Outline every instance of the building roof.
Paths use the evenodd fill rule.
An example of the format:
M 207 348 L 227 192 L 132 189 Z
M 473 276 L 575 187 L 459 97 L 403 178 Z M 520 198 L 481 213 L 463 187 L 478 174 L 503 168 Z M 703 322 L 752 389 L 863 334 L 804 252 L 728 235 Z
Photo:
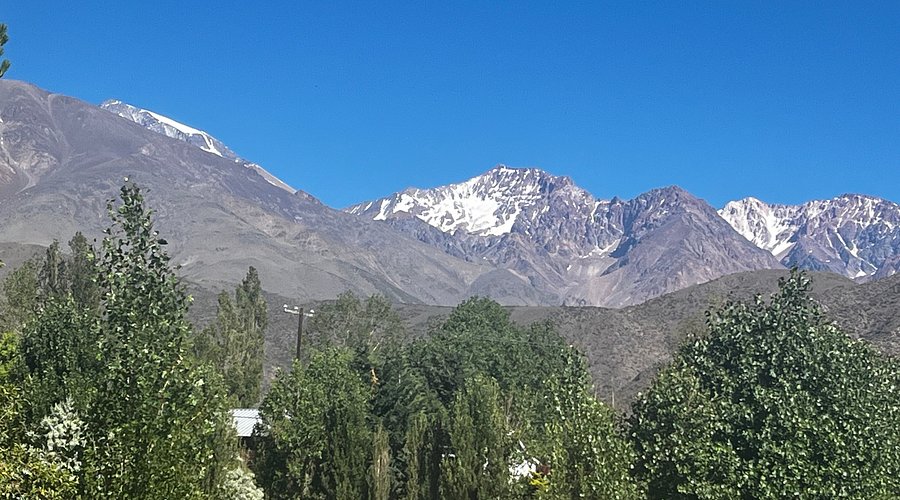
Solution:
M 256 424 L 260 421 L 259 413 L 257 409 L 247 408 L 240 408 L 238 409 L 232 409 L 231 412 L 235 428 L 239 437 L 250 437 Z

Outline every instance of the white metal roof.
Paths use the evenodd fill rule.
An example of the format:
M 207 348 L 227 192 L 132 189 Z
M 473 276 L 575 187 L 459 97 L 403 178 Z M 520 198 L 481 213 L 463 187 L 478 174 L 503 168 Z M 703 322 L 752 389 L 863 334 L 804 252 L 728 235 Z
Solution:
M 256 424 L 260 421 L 259 413 L 257 409 L 247 408 L 240 408 L 238 409 L 232 409 L 231 411 L 235 428 L 239 437 L 250 437 Z

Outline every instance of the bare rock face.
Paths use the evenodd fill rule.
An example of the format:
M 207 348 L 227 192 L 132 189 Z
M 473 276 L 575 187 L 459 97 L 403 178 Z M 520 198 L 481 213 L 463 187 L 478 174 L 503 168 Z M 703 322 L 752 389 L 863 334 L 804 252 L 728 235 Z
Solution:
M 759 247 L 772 252 L 785 266 L 821 271 L 826 271 L 861 280 L 888 276 L 895 273 L 900 252 L 900 205 L 880 198 L 853 194 L 847 194 L 828 200 L 811 201 L 800 205 L 770 205 L 753 198 L 748 198 L 729 203 L 719 212 L 737 231 Z
M 540 290 L 568 305 L 600 305 L 618 307 L 634 304 L 665 293 L 735 272 L 783 267 L 770 253 L 763 251 L 740 236 L 711 206 L 676 187 L 653 190 L 629 201 L 597 199 L 565 177 L 557 177 L 538 169 L 515 169 L 500 165 L 480 176 L 461 183 L 430 189 L 409 189 L 386 198 L 349 207 L 346 211 L 368 219 L 385 221 L 399 231 L 451 254 L 474 262 L 485 261 L 523 277 Z

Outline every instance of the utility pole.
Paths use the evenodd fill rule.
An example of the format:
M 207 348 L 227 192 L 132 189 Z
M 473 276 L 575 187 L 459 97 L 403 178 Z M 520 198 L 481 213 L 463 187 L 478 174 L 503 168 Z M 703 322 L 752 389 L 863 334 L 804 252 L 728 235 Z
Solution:
M 298 306 L 289 306 L 285 303 L 283 307 L 284 312 L 298 316 L 297 336 L 296 347 L 296 359 L 301 360 L 302 346 L 303 322 L 304 317 L 310 317 L 314 315 L 314 311 L 312 308 L 307 312 L 302 308 Z

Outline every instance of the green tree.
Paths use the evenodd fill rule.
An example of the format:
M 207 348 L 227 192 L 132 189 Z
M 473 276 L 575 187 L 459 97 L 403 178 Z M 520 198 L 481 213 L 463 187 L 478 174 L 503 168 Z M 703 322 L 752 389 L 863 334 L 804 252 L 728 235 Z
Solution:
M 88 311 L 97 311 L 99 307 L 99 291 L 97 283 L 97 267 L 95 263 L 95 250 L 91 244 L 81 232 L 77 232 L 68 244 L 71 252 L 71 256 L 67 269 L 71 293 L 76 304 Z
M 799 496 L 810 498 L 900 498 L 900 405 L 898 363 L 881 355 L 862 342 L 852 340 L 823 318 L 820 308 L 808 297 L 809 278 L 795 270 L 788 279 L 781 279 L 779 292 L 767 302 L 758 297 L 754 303 L 731 303 L 708 317 L 708 334 L 689 338 L 648 392 L 635 401 L 629 424 L 639 458 L 635 474 L 648 485 L 650 498 L 781 498 Z
M 525 403 L 532 405 L 532 410 L 521 412 L 532 417 L 523 422 L 519 437 L 524 448 L 518 455 L 518 464 L 530 463 L 533 467 L 527 483 L 531 492 L 540 497 L 549 499 L 590 498 L 630 499 L 639 497 L 639 490 L 630 476 L 630 466 L 635 458 L 633 450 L 621 429 L 613 411 L 593 396 L 582 380 L 569 378 L 549 379 L 543 390 L 534 393 L 534 398 Z
M 256 269 L 250 266 L 247 274 L 235 291 L 235 301 L 241 328 L 241 337 L 238 342 L 243 352 L 237 364 L 241 367 L 240 378 L 241 382 L 239 390 L 235 394 L 240 405 L 256 405 L 260 399 L 263 370 L 265 333 L 267 326 L 267 304 L 262 292 L 261 283 Z
M 505 416 L 501 408 L 501 396 L 499 387 L 495 381 L 489 378 L 476 376 L 468 380 L 456 395 L 449 414 L 446 427 L 450 445 L 442 456 L 440 489 L 442 498 L 500 498 L 509 495 L 509 455 L 510 443 Z
M 20 339 L 19 335 L 10 332 L 0 334 L 0 450 L 10 448 L 15 444 L 21 441 L 27 427 L 23 413 L 24 401 L 22 395 L 21 381 L 24 371 L 24 365 L 21 359 L 19 343 Z
M 16 444 L 9 448 L 0 448 L 0 499 L 7 500 L 29 499 L 56 500 L 67 500 L 78 497 L 77 483 L 75 477 L 58 464 L 49 459 L 38 450 L 21 444 Z
M 60 251 L 58 241 L 54 240 L 45 252 L 38 274 L 38 284 L 39 296 L 43 301 L 50 297 L 63 297 L 71 291 L 68 275 L 68 265 L 65 258 Z
M 431 491 L 438 492 L 439 478 L 440 452 L 436 453 L 435 440 L 431 439 L 429 431 L 433 428 L 424 412 L 420 412 L 411 417 L 405 430 L 405 439 L 400 455 L 404 467 L 405 479 L 401 498 L 408 500 L 416 500 L 435 497 Z
M 26 479 L 17 480 L 10 496 L 27 492 L 26 498 L 50 497 L 33 488 L 57 489 L 64 498 L 215 498 L 222 495 L 225 471 L 235 465 L 235 442 L 220 377 L 189 354 L 190 324 L 184 319 L 188 300 L 169 266 L 167 256 L 152 225 L 152 212 L 145 210 L 139 188 L 128 183 L 121 189 L 121 204 L 108 203 L 113 225 L 108 229 L 99 260 L 77 234 L 71 245 L 75 254 L 70 261 L 62 258 L 57 244 L 51 245 L 42 261 L 23 266 L 5 282 L 5 298 L 15 326 L 24 323 L 17 353 L 23 367 L 12 384 L 2 384 L 3 428 L 18 436 L 12 443 L 0 443 L 0 468 L 9 466 Z M 76 302 L 75 291 L 79 291 L 83 303 Z M 67 273 L 80 267 L 77 275 Z
M 103 363 L 93 386 L 95 392 L 87 406 L 78 411 L 84 420 L 89 446 L 85 453 L 85 491 L 88 496 L 112 498 L 208 498 L 218 491 L 226 463 L 232 460 L 235 451 L 228 446 L 231 431 L 226 402 L 218 377 L 204 366 L 196 363 L 186 350 L 191 327 L 184 317 L 189 300 L 169 266 L 169 261 L 152 223 L 152 211 L 144 209 L 142 194 L 137 186 L 127 183 L 121 190 L 121 202 L 117 207 L 111 200 L 108 207 L 113 224 L 106 232 L 99 261 L 99 284 L 102 314 L 97 330 L 99 359 Z
M 218 307 L 216 320 L 205 328 L 194 341 L 194 350 L 198 356 L 211 362 L 223 377 L 226 385 L 226 390 L 239 406 L 254 406 L 259 402 L 262 380 L 264 353 L 264 334 L 267 323 L 266 303 L 262 293 L 259 279 L 255 268 L 250 267 L 247 275 L 235 291 L 234 300 L 226 291 L 218 295 Z
M 389 500 L 392 487 L 392 478 L 390 445 L 388 435 L 383 426 L 379 423 L 376 427 L 375 431 L 372 435 L 372 455 L 369 468 L 368 480 L 369 500 Z
M 30 427 L 26 414 L 29 404 L 20 383 L 24 374 L 24 368 L 19 349 L 19 335 L 8 332 L 0 335 L 0 499 L 20 499 L 25 498 L 62 499 L 75 498 L 77 493 L 77 478 L 60 462 L 43 450 L 28 445 Z
M 507 312 L 495 302 L 475 297 L 458 306 L 430 337 L 418 340 L 391 357 L 384 365 L 385 374 L 375 396 L 374 411 L 397 435 L 392 446 L 404 481 L 400 488 L 405 498 L 439 498 L 459 495 L 489 497 L 508 495 L 509 469 L 539 463 L 553 467 L 551 498 L 595 497 L 632 498 L 638 493 L 627 472 L 633 455 L 611 411 L 591 395 L 590 378 L 582 355 L 565 343 L 549 324 L 539 323 L 525 328 L 512 323 Z M 494 464 L 492 479 L 483 481 L 487 468 L 476 472 L 471 463 Z M 516 486 L 521 495 L 535 492 Z M 586 421 L 578 425 L 571 420 L 577 417 Z M 479 445 L 494 439 L 494 446 Z M 484 456 L 488 449 L 496 455 Z
M 398 315 L 388 300 L 382 296 L 374 295 L 362 300 L 351 292 L 340 294 L 334 303 L 321 305 L 310 320 L 308 328 L 315 336 L 311 345 L 320 347 L 325 346 L 339 346 L 349 348 L 354 354 L 353 365 L 363 375 L 371 380 L 379 378 L 386 354 L 400 345 L 406 338 L 406 331 Z
M 362 499 L 366 491 L 371 431 L 367 422 L 370 392 L 351 365 L 352 354 L 344 348 L 330 348 L 312 354 L 307 367 L 295 360 L 291 372 L 279 374 L 260 407 L 261 426 L 257 456 L 253 466 L 259 482 L 269 498 L 282 499 L 293 498 Z
M 53 405 L 67 398 L 72 398 L 87 405 L 93 395 L 97 379 L 101 374 L 102 366 L 100 362 L 97 323 L 96 319 L 75 306 L 71 294 L 60 297 L 48 297 L 36 314 L 36 319 L 28 323 L 22 332 L 21 355 L 30 376 L 23 382 L 29 394 L 31 420 L 36 421 L 49 412 Z
M 2 290 L 2 304 L 0 304 L 0 330 L 19 332 L 28 320 L 32 318 L 38 301 L 38 275 L 39 263 L 37 259 L 33 258 L 28 260 L 9 274 L 3 281 Z
M 0 56 L 2 56 L 4 52 L 3 46 L 8 42 L 9 38 L 7 32 L 7 26 L 4 24 L 0 24 Z M 0 78 L 2 78 L 10 66 L 10 62 L 4 59 L 0 64 Z

